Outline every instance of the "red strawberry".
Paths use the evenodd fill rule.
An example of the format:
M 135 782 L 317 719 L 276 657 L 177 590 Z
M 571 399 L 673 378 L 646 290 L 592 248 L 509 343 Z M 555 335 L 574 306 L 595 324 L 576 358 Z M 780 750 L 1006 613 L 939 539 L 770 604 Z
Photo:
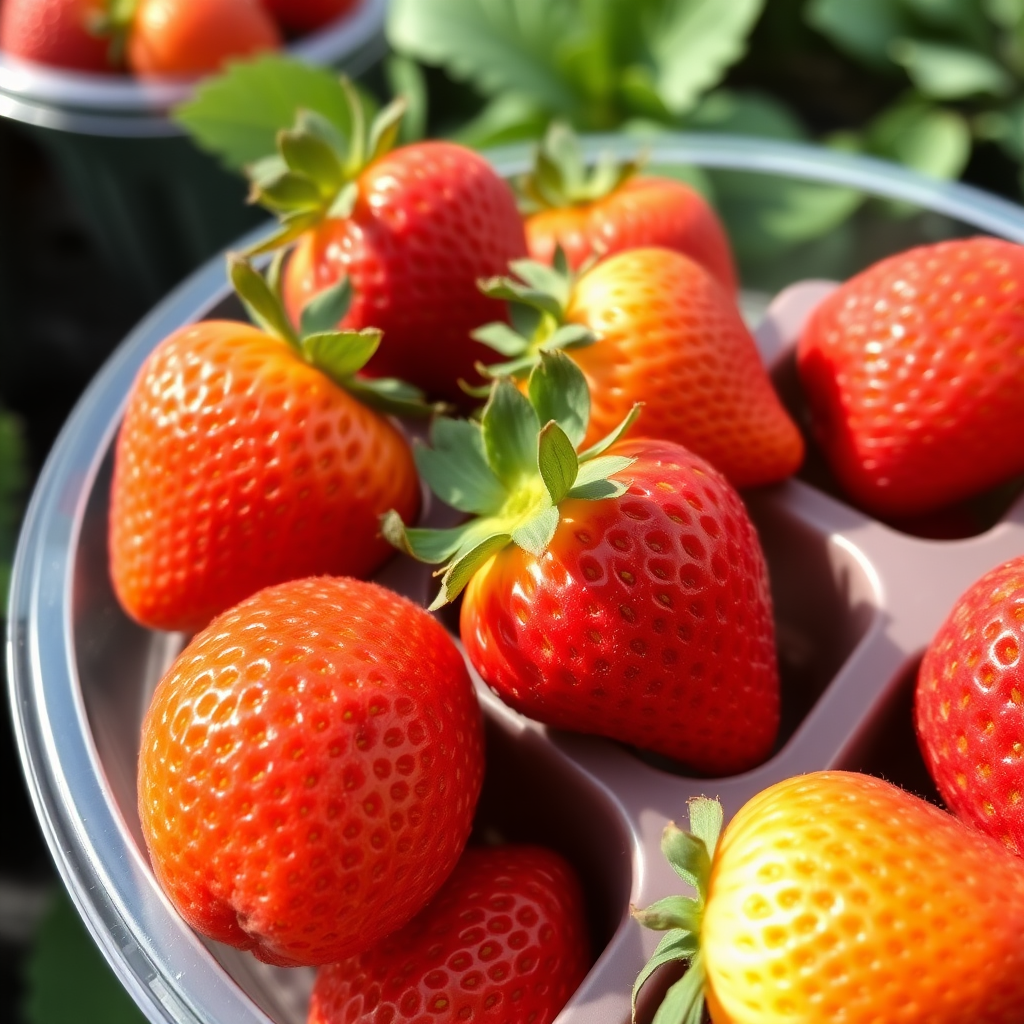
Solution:
M 352 11 L 360 4 L 363 0 L 262 0 L 263 5 L 274 17 L 283 28 L 291 33 L 302 34 L 316 30 Z
M 462 656 L 444 629 L 418 606 L 379 586 L 349 579 L 324 577 L 290 582 L 266 589 L 225 613 L 191 641 L 157 688 L 143 725 L 138 782 L 140 817 L 153 868 L 168 897 L 191 926 L 210 938 L 252 951 L 261 960 L 282 965 L 328 963 L 359 953 L 403 925 L 432 897 L 457 863 L 469 833 L 483 772 L 481 713 Z
M 433 448 L 416 452 L 420 472 L 443 501 L 481 517 L 451 531 L 403 530 L 396 515 L 385 518 L 385 536 L 425 561 L 447 562 L 436 607 L 467 587 L 461 611 L 461 635 L 469 658 L 487 683 L 506 702 L 535 719 L 558 727 L 608 736 L 685 762 L 707 773 L 727 774 L 755 766 L 770 753 L 779 722 L 779 690 L 767 569 L 755 530 L 737 493 L 711 465 L 675 443 L 646 440 L 611 444 L 621 431 L 579 455 L 574 450 L 587 430 L 588 398 L 583 377 L 564 353 L 544 354 L 529 383 L 529 401 L 507 379 L 497 382 L 479 424 L 438 420 L 432 436 Z
M 840 287 L 815 310 L 798 344 L 798 366 L 818 439 L 841 485 L 855 502 L 871 512 L 890 517 L 916 516 L 975 494 L 1024 471 L 1024 447 L 1014 442 L 1024 429 L 1024 404 L 1020 399 L 1020 383 L 1024 376 L 1024 247 L 992 238 L 973 238 L 920 247 L 879 262 Z
M 504 322 L 485 326 L 474 335 L 512 359 L 489 368 L 491 375 L 508 373 L 524 380 L 542 351 L 565 350 L 584 373 L 593 397 L 593 410 L 584 445 L 596 442 L 625 417 L 635 402 L 644 402 L 644 434 L 682 444 L 714 465 L 738 488 L 781 481 L 798 470 L 804 454 L 803 439 L 779 399 L 734 300 L 705 269 L 688 257 L 664 248 L 638 248 L 605 259 L 578 277 L 568 271 L 563 254 L 556 255 L 554 268 L 529 261 L 515 261 L 511 266 L 520 279 L 501 278 L 481 283 L 487 294 L 513 302 L 513 316 L 523 331 L 517 335 Z
M 518 182 L 527 214 L 525 225 L 531 259 L 552 264 L 556 247 L 562 247 L 572 269 L 579 269 L 590 256 L 616 254 L 629 249 L 656 246 L 679 252 L 703 266 L 732 295 L 737 289 L 737 279 L 727 235 L 712 208 L 698 192 L 680 181 L 654 176 L 637 176 L 641 166 L 635 162 L 619 164 L 603 158 L 593 171 L 587 172 L 577 137 L 564 125 L 554 124 L 539 149 L 535 169 Z
M 1018 557 L 987 573 L 963 594 L 929 646 L 918 674 L 915 705 L 915 721 L 919 744 L 930 773 L 945 802 L 963 820 L 1002 841 L 1013 852 L 1024 857 L 1024 681 L 1021 653 L 1024 648 L 1024 557 Z
M 468 1020 L 498 1024 L 550 1024 L 586 975 L 590 962 L 582 892 L 572 867 L 556 853 L 540 847 L 469 848 L 437 896 L 410 924 L 365 953 L 318 971 L 307 1024 L 375 1024 L 389 1019 L 453 1024 Z
M 284 274 L 285 302 L 294 320 L 312 296 L 347 274 L 355 296 L 343 326 L 355 330 L 371 324 L 387 333 L 389 345 L 368 364 L 367 373 L 400 375 L 436 397 L 465 402 L 458 380 L 479 380 L 474 366 L 488 351 L 469 336 L 472 330 L 502 314 L 501 304 L 479 293 L 477 279 L 502 272 L 510 260 L 526 254 L 525 236 L 512 191 L 481 156 L 450 142 L 424 142 L 392 150 L 403 106 L 399 101 L 383 112 L 365 139 L 360 102 L 348 84 L 353 127 L 350 141 L 343 140 L 333 125 L 314 115 L 302 114 L 297 129 L 280 136 L 281 161 L 261 165 L 254 184 L 253 197 L 283 217 L 282 232 L 255 251 L 269 250 L 299 239 Z
M 307 338 L 300 340 L 258 275 L 241 263 L 233 271 L 238 286 L 264 311 L 263 323 L 278 335 L 241 323 L 210 321 L 183 328 L 164 340 L 144 363 L 132 389 L 117 444 L 110 510 L 110 565 L 116 592 L 127 613 L 152 628 L 193 631 L 229 606 L 268 584 L 312 574 L 369 575 L 388 558 L 391 549 L 379 536 L 378 516 L 397 502 L 414 518 L 421 494 L 408 442 L 387 416 L 366 404 L 382 398 L 354 374 L 380 341 L 380 333 L 326 335 L 307 317 Z M 329 301 L 319 312 L 332 324 L 338 314 Z M 403 408 L 384 399 L 384 410 Z
M 10 55 L 64 69 L 109 73 L 111 65 L 108 59 L 109 41 L 90 30 L 90 26 L 105 15 L 106 0 L 5 0 L 0 7 L 0 48 Z

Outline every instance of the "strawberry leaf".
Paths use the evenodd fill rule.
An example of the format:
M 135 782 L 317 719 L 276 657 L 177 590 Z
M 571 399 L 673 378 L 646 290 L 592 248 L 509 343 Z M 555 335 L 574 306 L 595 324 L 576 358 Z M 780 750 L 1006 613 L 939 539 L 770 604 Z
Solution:
M 700 921 L 699 905 L 692 899 L 685 896 L 670 896 L 657 901 L 644 909 L 633 909 L 632 916 L 644 926 L 655 931 L 684 930 L 695 934 L 699 933 Z
M 480 515 L 486 515 L 497 511 L 507 499 L 506 490 L 488 464 L 480 425 L 468 421 L 440 418 L 434 422 L 431 435 L 432 448 L 417 444 L 414 450 L 415 461 L 420 474 L 440 500 L 460 511 Z
M 578 460 L 572 441 L 555 421 L 551 419 L 540 432 L 538 463 L 541 476 L 553 504 L 557 505 L 569 492 L 575 482 L 578 471 Z M 513 539 L 518 541 L 513 533 Z
M 508 357 L 516 357 L 525 353 L 529 345 L 528 340 L 511 328 L 508 324 L 501 322 L 493 322 L 471 332 L 471 336 L 476 340 L 486 345 L 501 355 Z
M 704 991 L 705 971 L 701 954 L 699 951 L 691 958 L 689 967 L 682 979 L 669 988 L 653 1019 L 652 1024 L 702 1024 L 704 1009 Z
M 477 570 L 487 561 L 511 542 L 511 536 L 507 534 L 495 534 L 477 545 L 451 563 L 443 575 L 440 592 L 428 609 L 433 611 L 454 600 L 463 590 Z
M 402 417 L 421 417 L 428 416 L 440 411 L 440 407 L 428 404 L 422 391 L 409 383 L 393 378 L 372 378 L 357 376 L 350 376 L 344 380 L 342 385 L 347 392 L 364 404 L 382 413 Z
M 702 796 L 691 799 L 688 803 L 688 807 L 691 833 L 703 841 L 709 855 L 713 857 L 715 850 L 723 825 L 724 815 L 721 803 L 717 800 Z
M 566 497 L 573 499 L 595 501 L 619 497 L 626 492 L 627 487 L 624 483 L 603 479 L 575 485 Z
M 581 324 L 566 324 L 555 331 L 540 347 L 540 352 L 549 352 L 562 351 L 587 347 L 597 342 L 597 336 L 592 330 Z
M 617 441 L 625 435 L 638 418 L 642 407 L 642 403 L 636 403 L 621 423 L 609 434 L 579 455 L 580 463 L 590 462 L 600 456 Z
M 336 382 L 347 385 L 349 378 L 363 368 L 379 347 L 383 333 L 379 329 L 368 328 L 360 331 L 351 331 L 315 333 L 301 338 L 301 348 L 306 359 Z
M 707 846 L 702 838 L 680 829 L 673 823 L 669 823 L 664 830 L 661 842 L 661 850 L 677 875 L 701 893 L 705 892 L 710 870 L 711 860 Z
M 283 131 L 278 134 L 277 143 L 281 158 L 290 170 L 311 182 L 321 181 L 334 184 L 331 194 L 343 183 L 343 169 L 336 149 L 316 133 L 308 129 L 308 114 L 306 126 L 300 123 L 297 129 Z
M 509 488 L 514 488 L 536 471 L 538 438 L 540 425 L 537 414 L 527 398 L 506 378 L 497 382 L 483 411 L 481 424 L 487 461 L 499 480 Z
M 536 556 L 542 555 L 551 542 L 558 525 L 560 518 L 558 508 L 553 506 L 541 510 L 529 519 L 517 526 L 511 533 L 511 540 L 521 548 Z
M 541 422 L 555 421 L 564 433 L 573 447 L 575 459 L 575 449 L 582 441 L 586 433 L 590 414 L 590 397 L 585 378 L 574 362 L 565 355 L 542 353 L 538 364 L 531 374 L 528 386 L 530 400 Z
M 236 253 L 229 253 L 227 257 L 228 274 L 234 288 L 253 321 L 269 333 L 285 341 L 297 350 L 301 350 L 300 341 L 279 300 L 261 274 L 255 270 L 248 260 Z
M 303 337 L 335 330 L 347 313 L 351 303 L 352 295 L 351 283 L 346 274 L 336 284 L 319 292 L 303 307 L 300 322 L 300 332 Z
M 399 514 L 393 509 L 381 516 L 381 532 L 383 537 L 395 547 L 420 561 L 432 564 L 446 561 L 456 553 L 464 542 L 467 534 L 474 523 L 470 522 L 451 529 L 406 528 Z
M 659 943 L 654 953 L 639 974 L 634 984 L 632 992 L 632 1020 L 636 1019 L 636 1003 L 640 990 L 657 969 L 667 964 L 681 960 L 688 960 L 696 954 L 699 948 L 699 942 L 695 934 L 687 930 L 677 929 L 667 933 Z
M 586 463 L 581 463 L 573 490 L 574 491 L 589 484 L 605 480 L 612 475 L 623 471 L 636 462 L 635 458 L 620 456 L 606 456 L 590 460 Z

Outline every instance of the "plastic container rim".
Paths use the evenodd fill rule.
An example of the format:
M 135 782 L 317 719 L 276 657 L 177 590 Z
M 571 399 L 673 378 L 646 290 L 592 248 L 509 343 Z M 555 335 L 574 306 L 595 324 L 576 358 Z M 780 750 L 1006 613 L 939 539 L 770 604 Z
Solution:
M 54 445 L 35 488 L 22 527 L 11 582 L 6 652 L 12 717 L 20 756 L 37 816 L 59 872 L 89 930 L 121 981 L 153 1024 L 271 1024 L 270 1018 L 246 995 L 171 908 L 134 843 L 104 777 L 83 704 L 74 650 L 72 591 L 75 552 L 85 507 L 102 461 L 117 429 L 128 390 L 147 352 L 172 329 L 200 318 L 229 292 L 222 257 L 214 257 L 159 304 L 125 339 L 83 394 Z M 583 141 L 588 157 L 605 151 L 625 156 L 644 148 L 653 163 L 671 163 L 751 171 L 857 188 L 872 196 L 915 203 L 997 236 L 1024 243 L 1024 208 L 960 183 L 934 181 L 882 161 L 801 145 L 738 137 L 668 134 L 643 142 L 619 136 L 594 136 Z M 519 144 L 486 153 L 502 175 L 521 173 L 528 165 L 533 147 Z M 247 244 L 271 230 L 265 226 L 238 243 Z M 627 937 L 620 928 L 604 955 Z

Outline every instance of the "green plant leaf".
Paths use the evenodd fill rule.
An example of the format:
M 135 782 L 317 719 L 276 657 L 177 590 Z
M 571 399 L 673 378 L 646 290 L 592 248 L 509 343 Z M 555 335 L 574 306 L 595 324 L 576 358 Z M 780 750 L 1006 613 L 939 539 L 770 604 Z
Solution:
M 493 322 L 473 331 L 471 335 L 474 339 L 486 345 L 501 355 L 508 357 L 517 357 L 522 355 L 528 350 L 529 341 L 504 322 Z
M 1008 29 L 1014 29 L 1024 21 L 1024 0 L 982 0 L 982 8 L 989 19 L 1001 28 Z
M 591 493 L 587 493 L 586 489 L 606 481 L 609 476 L 623 471 L 635 462 L 635 458 L 620 456 L 603 456 L 580 464 L 574 487 L 569 493 L 569 497 L 591 498 Z M 613 489 L 621 487 L 620 494 L 625 488 L 623 484 L 612 481 Z M 601 489 L 597 488 L 596 493 L 600 493 Z
M 468 421 L 442 417 L 434 422 L 431 433 L 431 447 L 415 445 L 414 455 L 418 471 L 440 500 L 463 512 L 479 515 L 486 515 L 500 509 L 508 493 L 487 462 L 481 425 Z
M 697 904 L 692 898 L 684 896 L 670 896 L 659 900 L 647 907 L 633 910 L 633 917 L 645 927 L 657 931 L 684 930 L 694 933 L 698 932 L 700 923 L 699 908 Z
M 653 21 L 647 39 L 654 62 L 657 93 L 670 111 L 680 115 L 691 109 L 700 95 L 719 82 L 726 69 L 744 54 L 747 37 L 761 12 L 765 0 L 674 0 L 664 5 L 662 17 Z
M 786 140 L 801 141 L 807 138 L 807 133 L 789 108 L 770 96 L 750 91 L 736 91 L 729 89 L 717 89 L 704 96 L 694 110 L 682 120 L 685 127 L 699 130 L 751 135 Z
M 957 179 L 964 169 L 971 153 L 971 131 L 965 119 L 955 111 L 934 106 L 915 98 L 888 109 L 868 127 L 867 144 L 871 152 L 903 164 L 923 174 L 942 179 Z
M 528 386 L 529 396 L 540 421 L 546 423 L 553 421 L 560 427 L 571 444 L 574 452 L 585 436 L 590 416 L 590 396 L 584 375 L 570 358 L 564 355 L 542 353 L 539 362 L 531 374 Z
M 691 833 L 680 829 L 673 823 L 669 823 L 664 829 L 661 844 L 661 850 L 673 869 L 682 879 L 695 888 L 702 897 L 710 871 L 711 859 L 708 849 L 703 839 Z
M 303 336 L 301 343 L 303 352 L 308 361 L 337 382 L 347 384 L 349 378 L 363 368 L 379 347 L 383 333 L 379 329 L 368 328 L 360 331 L 331 331 Z
M 470 147 L 481 149 L 511 143 L 538 139 L 543 135 L 550 116 L 543 107 L 531 98 L 516 92 L 508 92 L 495 97 L 474 117 L 460 126 L 453 136 L 454 141 Z
M 509 534 L 494 534 L 457 558 L 444 573 L 439 593 L 428 609 L 433 611 L 454 600 L 466 586 L 474 574 L 488 559 L 512 542 Z
M 642 410 L 642 403 L 635 403 L 629 412 L 616 428 L 589 448 L 578 455 L 581 462 L 588 462 L 601 455 L 625 435 L 637 420 Z
M 265 279 L 246 258 L 235 253 L 228 253 L 227 261 L 229 279 L 251 318 L 261 328 L 287 342 L 295 348 L 300 348 L 299 339 L 279 300 Z
M 704 987 L 705 973 L 701 953 L 697 952 L 691 959 L 689 968 L 681 979 L 669 988 L 653 1019 L 652 1024 L 702 1024 L 704 1009 Z
M 688 930 L 676 929 L 666 933 L 635 981 L 632 992 L 632 1005 L 634 1017 L 636 1012 L 636 1001 L 642 987 L 658 968 L 675 961 L 691 959 L 699 950 L 699 939 Z
M 891 58 L 904 67 L 915 86 L 926 96 L 939 100 L 959 100 L 983 94 L 1003 96 L 1013 88 L 1013 78 L 997 62 L 983 53 L 960 46 L 908 38 L 899 38 L 890 45 Z
M 543 554 L 552 540 L 560 519 L 558 507 L 552 506 L 543 509 L 527 520 L 516 527 L 511 534 L 511 540 L 519 547 L 536 556 Z
M 304 336 L 336 330 L 341 321 L 347 313 L 352 300 L 352 288 L 350 280 L 346 274 L 334 285 L 324 289 L 310 299 L 302 309 L 300 321 L 300 333 Z
M 570 491 L 576 480 L 579 465 L 573 443 L 555 421 L 551 419 L 542 430 L 539 437 L 539 452 L 538 456 L 539 470 L 552 504 L 557 505 Z
M 200 147 L 216 155 L 229 168 L 238 170 L 274 152 L 277 132 L 293 127 L 299 110 L 315 111 L 327 119 L 347 138 L 351 127 L 345 94 L 336 75 L 329 70 L 279 55 L 265 55 L 253 60 L 233 62 L 227 71 L 204 82 L 193 97 L 172 112 L 172 118 L 183 127 Z
M 810 0 L 805 9 L 804 16 L 808 24 L 822 34 L 840 50 L 878 69 L 884 69 L 891 66 L 889 47 L 892 41 L 910 31 L 913 26 L 900 0 L 857 0 L 853 3 L 848 0 Z
M 416 62 L 402 56 L 393 54 L 385 62 L 385 72 L 391 89 L 394 95 L 404 98 L 406 105 L 406 111 L 401 123 L 399 139 L 402 145 L 418 141 L 426 136 L 429 101 L 426 80 L 422 70 Z
M 530 98 L 549 111 L 575 115 L 580 108 L 580 98 L 558 70 L 558 48 L 572 30 L 575 18 L 572 2 L 565 0 L 392 0 L 387 29 L 389 41 L 396 51 L 427 64 L 443 66 L 454 78 L 468 81 L 487 96 L 496 96 L 508 90 Z
M 514 490 L 524 478 L 536 472 L 538 443 L 540 424 L 536 413 L 525 396 L 506 378 L 497 382 L 483 411 L 481 424 L 487 460 L 497 477 L 507 487 Z
M 688 809 L 690 828 L 691 833 L 703 841 L 709 857 L 713 858 L 722 829 L 724 818 L 724 811 L 720 802 L 716 799 L 701 796 L 691 799 L 688 803 Z

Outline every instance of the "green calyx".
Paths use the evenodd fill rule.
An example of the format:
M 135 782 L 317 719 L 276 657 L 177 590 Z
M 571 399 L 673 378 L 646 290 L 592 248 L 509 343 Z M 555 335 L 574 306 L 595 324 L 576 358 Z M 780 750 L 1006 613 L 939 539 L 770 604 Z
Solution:
M 280 131 L 277 136 L 277 153 L 250 166 L 247 171 L 251 186 L 249 201 L 264 206 L 279 218 L 282 228 L 269 239 L 248 251 L 250 255 L 272 251 L 287 245 L 326 219 L 344 219 L 351 215 L 358 196 L 357 180 L 361 172 L 393 149 L 397 141 L 407 102 L 401 98 L 394 100 L 368 124 L 364 109 L 356 88 L 346 77 L 341 79 L 349 110 L 351 131 L 347 137 L 325 116 L 307 110 L 299 111 L 294 128 Z
M 718 801 L 703 796 L 688 801 L 690 831 L 683 831 L 673 823 L 667 824 L 662 837 L 662 852 L 680 878 L 696 890 L 696 896 L 672 896 L 658 901 L 645 909 L 632 908 L 632 915 L 643 926 L 666 934 L 637 978 L 632 991 L 633 1022 L 635 1022 L 637 997 L 642 987 L 659 967 L 674 961 L 689 961 L 685 975 L 668 990 L 651 1024 L 700 1024 L 703 1018 L 705 970 L 700 943 L 700 933 L 708 892 L 712 862 L 723 822 L 723 809 Z
M 336 329 L 351 303 L 351 286 L 347 278 L 314 296 L 303 309 L 299 329 L 294 327 L 285 311 L 280 294 L 280 277 L 284 253 L 279 253 L 272 264 L 267 279 L 257 272 L 246 257 L 232 253 L 227 258 L 230 280 L 254 323 L 270 334 L 288 344 L 298 356 L 316 368 L 362 403 L 386 414 L 402 416 L 424 416 L 439 411 L 440 407 L 427 404 L 421 391 L 405 382 L 389 378 L 369 378 L 358 375 L 380 346 L 382 332 L 374 327 L 357 331 Z
M 530 377 L 525 396 L 507 376 L 494 382 L 479 422 L 441 418 L 434 421 L 430 446 L 418 445 L 414 452 L 418 471 L 441 501 L 476 518 L 450 530 L 407 528 L 396 511 L 387 512 L 382 521 L 382 534 L 391 544 L 423 562 L 442 563 L 440 592 L 430 607 L 435 610 L 456 598 L 477 570 L 492 556 L 511 543 L 539 557 L 548 547 L 560 521 L 559 504 L 566 499 L 599 500 L 623 495 L 627 485 L 609 478 L 627 469 L 635 459 L 603 453 L 629 429 L 639 412 L 637 405 L 615 431 L 585 451 L 577 451 L 587 431 L 590 412 L 589 392 L 581 371 L 561 352 L 543 353 Z
M 481 375 L 491 378 L 506 376 L 523 379 L 535 368 L 542 354 L 585 347 L 597 342 L 597 335 L 584 325 L 566 322 L 566 313 L 578 276 L 569 267 L 563 250 L 558 246 L 555 251 L 553 267 L 526 259 L 511 261 L 510 268 L 516 277 L 498 277 L 477 282 L 484 295 L 508 302 L 511 325 L 503 322 L 490 323 L 472 332 L 472 337 L 505 357 L 506 361 L 476 368 Z
M 139 5 L 139 0 L 105 0 L 101 7 L 88 15 L 86 22 L 87 31 L 96 37 L 109 39 L 108 62 L 112 68 L 122 68 L 125 64 L 128 37 Z
M 644 160 L 620 162 L 608 155 L 602 155 L 591 169 L 586 165 L 578 136 L 565 123 L 553 122 L 537 150 L 533 169 L 514 182 L 523 214 L 532 214 L 543 210 L 588 205 L 610 195 L 641 170 Z

